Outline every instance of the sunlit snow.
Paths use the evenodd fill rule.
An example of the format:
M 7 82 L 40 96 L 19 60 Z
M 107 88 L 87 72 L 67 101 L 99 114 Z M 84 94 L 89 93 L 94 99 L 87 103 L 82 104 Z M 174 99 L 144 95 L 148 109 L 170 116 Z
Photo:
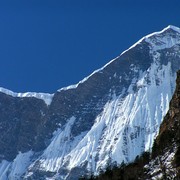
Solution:
M 25 173 L 26 169 L 30 164 L 31 160 L 31 156 L 33 155 L 33 152 L 31 151 L 24 153 L 19 152 L 19 153 L 16 158 L 15 158 L 13 162 L 9 162 L 5 160 L 3 160 L 0 164 L 0 179 L 3 180 L 17 180 L 15 179 L 19 180 L 21 176 Z
M 14 97 L 20 97 L 18 98 L 25 97 L 33 97 L 38 99 L 42 99 L 47 105 L 50 105 L 52 101 L 52 99 L 54 95 L 55 94 L 43 93 L 30 92 L 22 93 L 17 93 L 4 88 L 0 87 L 0 92 L 1 92 Z
M 53 172 L 58 174 L 59 170 L 66 170 L 65 176 L 67 176 L 69 171 L 76 167 L 86 167 L 88 171 L 97 174 L 99 170 L 105 168 L 108 163 L 117 162 L 118 165 L 122 162 L 130 162 L 134 160 L 136 156 L 145 151 L 150 151 L 162 121 L 169 107 L 169 102 L 172 97 L 175 88 L 176 72 L 172 72 L 172 63 L 170 59 L 166 65 L 160 64 L 160 59 L 161 57 L 159 51 L 165 48 L 170 48 L 180 43 L 180 35 L 176 38 L 174 38 L 168 34 L 165 36 L 161 35 L 167 30 L 171 29 L 178 33 L 180 33 L 180 29 L 173 26 L 169 26 L 161 31 L 146 36 L 122 53 L 123 54 L 143 41 L 147 43 L 150 49 L 150 53 L 153 57 L 153 61 L 146 71 L 139 70 L 137 67 L 132 64 L 130 66 L 130 70 L 135 72 L 139 75 L 133 78 L 127 88 L 122 90 L 119 96 L 114 92 L 109 93 L 109 101 L 107 101 L 101 113 L 95 118 L 93 126 L 91 127 L 89 131 L 81 132 L 76 137 L 72 137 L 71 131 L 76 121 L 78 120 L 77 117 L 73 116 L 67 120 L 65 125 L 55 131 L 49 145 L 42 153 L 29 167 L 34 167 L 37 162 L 39 170 Z M 0 165 L 0 171 L 2 180 L 6 180 L 8 169 L 11 167 L 17 167 L 21 159 L 27 164 L 29 163 L 29 155 L 25 156 L 27 158 L 20 158 L 23 155 L 20 153 L 13 162 L 2 161 Z M 1 88 L 0 91 L 15 97 L 34 97 L 42 99 L 49 105 L 51 102 L 53 95 L 37 93 L 29 93 L 22 94 L 12 92 Z M 117 59 L 116 58 L 78 83 L 78 84 L 60 89 L 60 91 L 77 88 L 80 84 L 86 82 L 94 73 L 103 73 L 103 69 Z M 10 174 L 21 174 L 26 170 L 24 169 L 13 168 Z M 119 78 L 120 82 L 124 78 L 129 78 L 124 76 L 117 77 L 116 72 L 113 72 L 112 77 Z M 133 90 L 134 86 L 138 89 L 135 91 Z M 66 177 L 62 177 L 64 180 Z M 28 171 L 26 175 L 28 176 Z

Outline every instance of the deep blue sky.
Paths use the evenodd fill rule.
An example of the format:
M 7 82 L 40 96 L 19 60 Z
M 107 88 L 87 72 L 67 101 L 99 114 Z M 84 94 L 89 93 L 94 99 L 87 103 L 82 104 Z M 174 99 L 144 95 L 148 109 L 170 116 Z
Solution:
M 64 86 L 76 83 L 96 69 L 101 67 L 109 61 L 119 55 L 119 54 L 145 35 L 162 29 L 170 24 L 180 26 L 180 0 L 174 0 L 119 0 L 28 0 L 24 0 L 20 1 L 16 0 L 7 1 L 0 1 L 0 86 L 10 89 L 17 92 L 34 91 L 49 92 L 51 93 Z

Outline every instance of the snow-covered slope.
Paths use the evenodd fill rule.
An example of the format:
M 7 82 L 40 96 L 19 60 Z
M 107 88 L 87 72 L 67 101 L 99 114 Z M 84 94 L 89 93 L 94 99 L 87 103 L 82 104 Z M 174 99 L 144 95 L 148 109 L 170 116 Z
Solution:
M 32 154 L 33 156 L 33 152 L 32 151 L 28 151 L 30 152 L 22 153 L 20 152 L 14 160 L 13 162 L 9 162 L 5 160 L 3 160 L 0 164 L 0 179 L 3 180 L 13 180 L 20 179 L 21 176 L 25 173 L 27 168 L 30 165 L 30 161 Z
M 36 98 L 41 99 L 48 105 L 50 105 L 52 101 L 53 95 L 54 94 L 44 93 L 29 92 L 23 93 L 17 93 L 10 90 L 6 89 L 2 87 L 0 87 L 0 92 L 3 93 L 4 93 L 11 96 L 16 97 L 22 98 L 23 97 L 32 97 Z
M 41 178 L 48 179 L 78 179 L 81 175 L 86 174 L 97 173 L 109 164 L 113 163 L 129 162 L 135 159 L 135 157 L 143 152 L 151 149 L 154 139 L 158 132 L 161 123 L 169 107 L 169 103 L 175 88 L 176 71 L 180 68 L 180 29 L 173 26 L 169 26 L 162 31 L 146 36 L 116 58 L 103 67 L 75 85 L 60 89 L 54 94 L 52 102 L 48 108 L 47 112 L 42 115 L 46 118 L 41 129 L 47 126 L 46 132 L 51 135 L 51 139 L 45 139 L 46 145 L 40 152 L 35 149 L 18 154 L 13 162 L 3 160 L 0 165 L 0 171 L 7 172 L 6 176 L 2 174 L 3 178 L 8 179 L 14 174 L 22 175 L 24 179 L 36 179 Z M 26 165 L 20 170 L 16 167 L 21 156 Z
M 63 132 L 61 129 L 55 133 L 54 137 L 51 143 L 40 158 L 40 168 L 47 171 L 56 172 L 58 171 L 59 167 L 63 167 L 66 163 L 68 171 L 72 169 L 87 163 L 87 168 L 89 172 L 97 173 L 101 168 L 105 168 L 107 164 L 116 161 L 119 165 L 122 161 L 129 162 L 135 159 L 135 157 L 145 151 L 150 150 L 153 144 L 153 141 L 158 132 L 162 120 L 168 109 L 170 100 L 174 89 L 175 74 L 172 76 L 168 76 L 172 73 L 171 68 L 171 62 L 166 66 L 162 66 L 162 69 L 157 69 L 159 68 L 158 64 L 153 64 L 148 70 L 148 75 L 140 72 L 138 79 L 133 79 L 131 84 L 128 90 L 129 94 L 125 97 L 121 95 L 112 94 L 110 101 L 106 103 L 102 112 L 96 117 L 94 125 L 91 127 L 90 131 L 82 133 L 80 136 L 76 137 L 72 140 L 70 137 L 72 127 L 75 119 L 73 116 L 65 126 Z M 135 82 L 139 90 L 136 92 L 132 91 Z M 149 77 L 150 84 L 147 84 L 146 78 Z M 158 87 L 156 83 L 156 80 L 160 80 Z

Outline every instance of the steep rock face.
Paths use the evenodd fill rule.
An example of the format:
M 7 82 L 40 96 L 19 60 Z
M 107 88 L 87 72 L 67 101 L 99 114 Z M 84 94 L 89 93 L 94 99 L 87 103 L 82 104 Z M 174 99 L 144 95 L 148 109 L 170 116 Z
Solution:
M 46 120 L 45 114 L 47 113 L 47 107 L 43 101 L 35 98 L 15 98 L 6 94 L 0 93 L 0 126 L 1 130 L 0 135 L 0 140 L 1 144 L 0 149 L 1 159 L 5 159 L 11 161 L 15 158 L 19 151 L 24 152 L 28 151 L 31 149 L 35 151 L 39 151 L 45 147 L 43 140 L 41 138 L 42 135 L 41 130 Z
M 180 67 L 180 32 L 179 28 L 169 26 L 162 31 L 145 37 L 138 42 L 129 49 L 100 69 L 96 71 L 76 85 L 61 89 L 53 95 L 51 104 L 46 104 L 43 100 L 32 97 L 14 97 L 1 93 L 0 98 L 1 107 L 0 118 L 1 128 L 4 130 L 0 134 L 0 139 L 2 143 L 0 150 L 2 160 L 0 166 L 1 179 L 21 178 L 28 179 L 44 179 L 49 177 L 53 179 L 76 179 L 81 175 L 85 173 L 98 173 L 100 169 L 106 167 L 107 163 L 113 163 L 130 162 L 138 155 L 152 147 L 154 137 L 156 136 L 163 118 L 168 109 L 170 100 L 174 91 L 175 85 L 176 72 Z M 20 163 L 24 164 L 23 168 L 18 167 Z

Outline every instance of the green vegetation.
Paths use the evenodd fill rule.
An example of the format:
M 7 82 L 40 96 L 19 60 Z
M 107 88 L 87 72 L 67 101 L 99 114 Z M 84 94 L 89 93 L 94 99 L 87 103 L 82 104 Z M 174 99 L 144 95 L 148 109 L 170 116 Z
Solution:
M 103 171 L 98 175 L 100 176 L 95 176 L 91 175 L 90 177 L 81 177 L 80 180 L 87 180 L 85 179 L 92 180 L 134 180 L 139 179 L 139 177 L 143 176 L 143 175 L 145 172 L 144 165 L 148 163 L 150 159 L 150 153 L 148 152 L 144 152 L 141 156 L 137 156 L 134 162 L 129 164 L 125 164 L 123 161 L 120 166 L 116 166 L 112 167 L 108 166 L 104 172 Z

